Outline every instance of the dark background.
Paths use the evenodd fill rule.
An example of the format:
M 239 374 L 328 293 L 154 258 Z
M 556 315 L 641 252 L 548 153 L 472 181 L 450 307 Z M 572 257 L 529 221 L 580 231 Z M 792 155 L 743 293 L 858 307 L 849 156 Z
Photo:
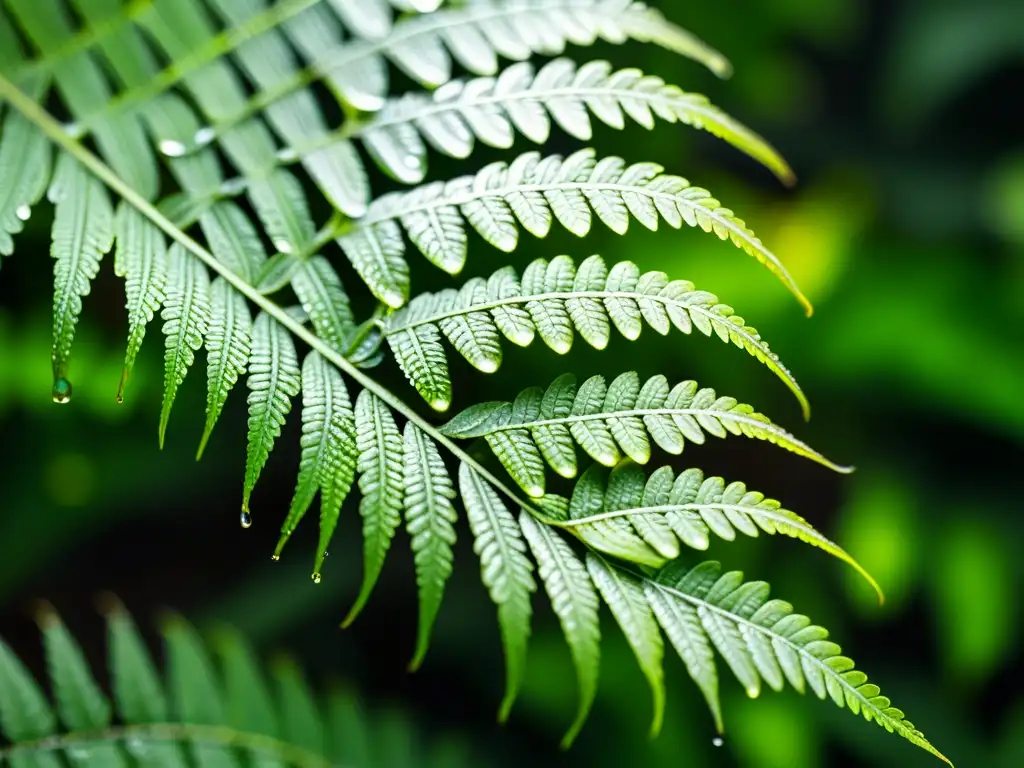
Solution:
M 859 467 L 853 477 L 840 476 L 767 445 L 735 439 L 687 450 L 680 466 L 698 465 L 779 498 L 849 550 L 879 579 L 889 599 L 881 609 L 854 574 L 816 550 L 782 538 L 712 545 L 711 556 L 773 584 L 775 593 L 832 630 L 834 637 L 957 765 L 999 768 L 1024 765 L 1024 696 L 1020 692 L 1020 471 L 1024 433 L 1024 144 L 1020 101 L 1024 88 L 1024 3 L 966 0 L 707 2 L 660 6 L 731 57 L 737 73 L 726 83 L 663 51 L 635 44 L 571 52 L 579 62 L 603 56 L 703 94 L 771 139 L 793 165 L 801 182 L 793 192 L 780 188 L 765 170 L 710 137 L 679 126 L 594 132 L 598 153 L 657 162 L 709 189 L 744 218 L 785 262 L 818 310 L 811 321 L 767 272 L 732 247 L 695 231 L 650 233 L 637 226 L 620 239 L 600 227 L 582 243 L 562 233 L 540 242 L 527 236 L 511 258 L 474 241 L 467 276 L 560 253 L 630 260 L 714 291 L 758 328 L 799 378 L 816 411 L 806 426 L 787 391 L 751 358 L 703 338 L 644 336 L 638 345 L 617 338 L 604 356 L 577 347 L 567 361 L 542 348 L 507 353 L 500 373 L 487 378 L 455 363 L 457 408 L 547 382 L 568 368 L 583 376 L 628 370 L 696 380 L 753 404 L 836 460 Z M 464 742 L 482 764 L 619 764 L 777 767 L 935 765 L 934 759 L 835 707 L 788 692 L 749 701 L 723 667 L 726 745 L 715 750 L 711 720 L 677 657 L 666 654 L 669 700 L 663 736 L 645 741 L 650 706 L 645 684 L 609 614 L 603 613 L 602 687 L 591 720 L 568 756 L 556 746 L 574 711 L 575 684 L 568 655 L 545 598 L 538 598 L 527 685 L 506 728 L 494 724 L 504 676 L 496 624 L 464 522 L 453 576 L 426 664 L 415 676 L 405 672 L 415 632 L 415 588 L 406 536 L 400 532 L 370 607 L 350 630 L 337 628 L 357 592 L 362 563 L 358 514 L 349 500 L 319 587 L 309 581 L 316 526 L 308 519 L 277 564 L 268 560 L 294 484 L 298 450 L 298 406 L 256 491 L 253 529 L 238 526 L 245 433 L 244 392 L 233 393 L 205 460 L 194 464 L 205 390 L 200 361 L 178 398 L 166 450 L 156 449 L 162 348 L 154 323 L 124 405 L 114 405 L 125 331 L 122 288 L 107 264 L 87 301 L 73 359 L 74 400 L 65 408 L 50 402 L 48 210 L 40 206 L 0 275 L 0 634 L 39 669 L 42 656 L 29 608 L 36 597 L 53 601 L 100 665 L 104 646 L 93 598 L 103 589 L 115 591 L 143 622 L 170 606 L 202 625 L 226 620 L 264 649 L 288 648 L 318 683 L 337 677 L 354 683 L 372 710 L 397 707 L 419 731 Z M 468 167 L 432 156 L 432 178 L 448 178 L 500 155 L 482 150 Z M 414 256 L 414 286 L 445 285 L 444 276 Z M 377 373 L 412 402 L 417 399 L 390 363 Z M 361 311 L 370 304 L 346 272 Z M 575 148 L 560 136 L 551 151 Z

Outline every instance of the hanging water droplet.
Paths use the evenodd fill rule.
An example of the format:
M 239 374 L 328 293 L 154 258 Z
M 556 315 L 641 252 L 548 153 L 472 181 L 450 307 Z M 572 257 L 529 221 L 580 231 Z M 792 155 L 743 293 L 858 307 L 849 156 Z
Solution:
M 22 221 L 27 221 L 31 216 L 31 208 L 27 205 L 21 205 L 17 207 L 15 212 L 18 219 Z
M 273 554 L 271 558 L 272 561 L 277 562 L 281 560 L 280 555 L 276 554 Z
M 289 254 L 293 252 L 293 248 L 290 242 L 281 238 L 274 239 L 273 244 L 276 249 L 281 253 Z
M 276 156 L 279 162 L 284 163 L 293 163 L 299 159 L 299 154 L 293 147 L 285 147 L 277 151 Z
M 66 404 L 70 402 L 72 395 L 72 386 L 70 381 L 63 377 L 55 379 L 52 390 L 52 396 L 53 402 L 60 404 Z
M 242 528 L 247 529 L 251 527 L 253 522 L 251 514 L 247 511 L 242 511 L 240 515 L 240 523 Z
M 713 746 L 718 747 L 722 747 L 724 744 L 724 738 L 717 736 L 712 739 Z
M 206 126 L 197 130 L 194 135 L 193 141 L 196 148 L 201 148 L 211 143 L 216 138 L 217 132 L 212 126 Z
M 321 573 L 317 572 L 313 573 L 311 577 L 314 584 L 320 584 L 322 579 Z
M 246 182 L 244 178 L 236 177 L 235 178 L 229 179 L 223 182 L 220 187 L 221 194 L 225 196 L 235 196 L 242 193 L 246 187 Z
M 158 144 L 160 152 L 169 157 L 181 157 L 186 153 L 187 149 L 186 145 L 179 141 L 171 139 L 161 139 Z

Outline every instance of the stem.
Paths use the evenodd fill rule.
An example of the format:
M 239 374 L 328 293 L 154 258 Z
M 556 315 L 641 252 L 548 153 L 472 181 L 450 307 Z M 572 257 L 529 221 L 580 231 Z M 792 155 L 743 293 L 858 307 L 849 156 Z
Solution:
M 137 193 L 97 156 L 65 132 L 62 126 L 44 109 L 20 90 L 0 73 L 0 100 L 8 102 L 34 124 L 57 146 L 71 155 L 113 191 L 145 216 L 156 226 L 192 253 L 210 269 L 223 278 L 236 290 L 360 385 L 414 424 L 461 461 L 465 462 L 508 498 L 542 522 L 553 523 L 524 499 L 396 396 L 347 360 L 343 356 L 290 316 L 279 306 L 221 263 L 197 241 L 179 229 L 155 207 Z

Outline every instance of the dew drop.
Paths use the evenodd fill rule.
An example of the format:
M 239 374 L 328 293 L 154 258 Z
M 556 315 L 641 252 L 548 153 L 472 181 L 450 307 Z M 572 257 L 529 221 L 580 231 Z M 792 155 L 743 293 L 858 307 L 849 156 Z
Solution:
M 273 554 L 271 558 L 272 561 L 277 562 L 281 560 L 280 555 L 276 554 Z
M 71 122 L 64 124 L 63 129 L 68 136 L 74 139 L 80 139 L 85 133 L 83 128 L 78 123 Z
M 712 745 L 716 747 L 722 747 L 724 744 L 724 739 L 718 736 L 717 736 L 712 739 Z
M 246 182 L 244 178 L 238 177 L 224 181 L 221 185 L 220 190 L 221 194 L 225 196 L 234 196 L 242 193 L 246 187 Z
M 197 130 L 194 135 L 193 140 L 196 147 L 202 147 L 208 145 L 215 139 L 217 134 L 215 129 L 209 126 L 205 126 Z
M 274 247 L 281 253 L 289 254 L 293 252 L 293 248 L 290 242 L 281 238 L 273 240 Z
M 243 529 L 249 529 L 252 525 L 252 517 L 250 513 L 246 511 L 242 511 L 240 515 L 240 524 Z
M 314 584 L 320 584 L 322 580 L 322 575 L 318 572 L 313 573 L 311 577 Z
M 17 207 L 15 212 L 18 219 L 22 221 L 27 221 L 31 216 L 31 208 L 27 205 L 21 205 Z
M 407 168 L 412 169 L 419 169 L 422 165 L 421 160 L 417 156 L 413 155 L 406 155 L 404 159 L 404 163 Z
M 285 147 L 277 151 L 276 156 L 279 162 L 284 163 L 293 163 L 299 159 L 299 154 L 293 147 Z
M 55 380 L 52 390 L 52 396 L 53 402 L 60 404 L 66 404 L 70 402 L 72 395 L 72 386 L 70 381 L 63 376 Z
M 171 139 L 161 139 L 158 145 L 160 152 L 169 157 L 181 157 L 186 153 L 187 148 L 183 142 Z

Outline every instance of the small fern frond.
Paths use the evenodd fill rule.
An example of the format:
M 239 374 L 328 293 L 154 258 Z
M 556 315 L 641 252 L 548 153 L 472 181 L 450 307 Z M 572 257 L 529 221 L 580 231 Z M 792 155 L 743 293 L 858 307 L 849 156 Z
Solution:
M 0 639 L 0 740 L 0 762 L 6 765 L 51 768 L 62 765 L 102 768 L 145 765 L 179 768 L 190 765 L 230 768 L 247 765 L 269 768 L 329 768 L 340 765 L 364 768 L 374 765 L 372 736 L 376 731 L 352 694 L 334 687 L 322 696 L 310 689 L 299 666 L 285 656 L 264 667 L 246 641 L 231 629 L 219 628 L 206 645 L 195 630 L 178 616 L 169 616 L 160 627 L 167 667 L 166 687 L 133 620 L 115 598 L 104 599 L 108 635 L 109 685 L 100 685 L 77 642 L 50 606 L 42 606 L 36 617 L 42 634 L 52 703 L 11 648 Z M 432 764 L 429 759 L 409 766 Z
M 0 257 L 12 255 L 14 248 L 13 236 L 21 232 L 31 215 L 31 208 L 44 196 L 50 179 L 53 152 L 45 136 L 22 115 L 13 111 L 6 115 L 0 114 Z M 25 87 L 26 92 L 37 99 L 44 90 L 43 81 L 40 77 L 34 87 Z M 12 53 L 17 50 L 16 44 L 0 39 L 0 49 L 10 44 Z
M 114 240 L 114 215 L 107 190 L 74 159 L 67 155 L 61 155 L 47 196 L 55 205 L 51 254 L 54 259 L 53 343 L 52 360 L 55 383 L 65 378 L 72 344 L 84 297 L 89 294 L 92 280 L 96 277 L 102 257 L 112 248 Z M 60 395 L 55 388 L 55 400 Z
M 254 324 L 252 348 L 247 385 L 250 391 L 249 397 L 248 441 L 242 507 L 242 518 L 244 526 L 250 524 L 249 505 L 251 494 L 291 408 L 293 398 L 299 394 L 301 387 L 300 371 L 297 354 L 291 334 L 273 317 L 261 311 Z
M 460 289 L 420 295 L 386 320 L 385 333 L 400 366 L 420 392 L 432 396 L 439 371 L 446 370 L 435 363 L 444 353 L 431 348 L 441 334 L 476 368 L 487 373 L 495 372 L 502 361 L 501 336 L 520 346 L 528 346 L 538 333 L 547 346 L 562 355 L 570 351 L 576 330 L 595 349 L 604 350 L 610 339 L 612 325 L 628 340 L 637 340 L 645 323 L 664 336 L 674 327 L 688 335 L 694 329 L 745 350 L 776 373 L 798 399 L 807 417 L 810 405 L 796 381 L 756 331 L 711 293 L 696 290 L 692 283 L 682 280 L 670 281 L 662 271 L 642 274 L 633 262 L 619 262 L 609 270 L 600 256 L 590 256 L 577 267 L 564 255 L 551 260 L 537 259 L 524 270 L 521 283 L 512 267 L 501 268 L 488 279 L 473 278 Z M 412 372 L 428 375 L 423 385 Z M 419 346 L 408 343 L 411 335 L 419 338 Z M 435 362 L 425 368 L 420 361 L 425 358 Z M 434 331 L 420 332 L 426 326 L 434 326 Z
M 195 359 L 195 353 L 202 347 L 204 338 L 209 332 L 212 316 L 210 297 L 210 280 L 205 267 L 179 244 L 175 242 L 167 253 L 169 277 L 166 288 L 166 297 L 161 314 L 164 324 L 162 329 L 165 336 L 165 376 L 164 393 L 159 428 L 159 443 L 162 448 L 174 401 L 178 390 Z
M 519 525 L 490 484 L 464 461 L 459 468 L 459 485 L 469 524 L 475 538 L 474 548 L 481 560 L 483 582 L 498 607 L 498 619 L 505 651 L 507 674 L 506 693 L 499 711 L 499 720 L 503 722 L 507 719 L 524 677 L 532 613 L 531 596 L 536 589 L 532 564 L 526 555 L 526 546 Z
M 367 124 L 340 132 L 347 137 L 359 138 L 378 165 L 394 178 L 409 185 L 423 182 L 427 168 L 427 144 L 439 152 L 463 160 L 471 155 L 476 141 L 504 150 L 513 147 L 516 131 L 538 145 L 546 143 L 551 135 L 552 121 L 573 138 L 588 142 L 594 137 L 591 116 L 608 126 L 621 131 L 628 119 L 653 130 L 656 118 L 671 123 L 681 122 L 712 133 L 762 163 L 786 183 L 793 183 L 793 173 L 781 156 L 764 139 L 711 104 L 706 97 L 684 91 L 636 69 L 613 71 L 610 63 L 598 59 L 578 67 L 570 58 L 557 58 L 537 70 L 528 62 L 515 63 L 495 76 L 449 82 L 430 94 L 412 92 L 390 101 Z M 296 150 L 300 156 L 320 149 L 316 145 Z
M 703 189 L 678 176 L 664 175 L 661 166 L 650 162 L 627 166 L 621 158 L 610 156 L 598 161 L 593 149 L 583 149 L 565 158 L 555 154 L 544 158 L 537 152 L 525 153 L 510 164 L 495 162 L 473 176 L 462 176 L 447 183 L 435 182 L 409 192 L 391 192 L 375 200 L 348 238 L 361 238 L 362 248 L 386 254 L 392 270 L 407 274 L 407 267 L 397 268 L 405 248 L 396 223 L 399 222 L 419 250 L 435 265 L 453 274 L 459 273 L 466 260 L 466 220 L 488 243 L 505 252 L 514 251 L 519 241 L 519 225 L 537 237 L 546 237 L 555 221 L 580 238 L 590 233 L 594 215 L 617 234 L 625 234 L 632 218 L 654 231 L 662 220 L 678 230 L 684 223 L 727 240 L 763 264 L 785 284 L 810 313 L 810 305 L 782 263 L 736 215 Z M 400 306 L 392 286 L 364 267 L 345 249 L 374 294 L 393 307 Z
M 743 482 L 727 483 L 721 477 L 706 477 L 701 470 L 690 468 L 676 475 L 671 467 L 661 467 L 648 476 L 628 458 L 615 467 L 606 479 L 604 467 L 598 466 L 580 476 L 566 522 L 558 523 L 600 551 L 605 551 L 602 533 L 590 534 L 584 530 L 593 525 L 618 520 L 628 521 L 636 533 L 665 560 L 675 559 L 680 553 L 679 543 L 697 550 L 707 550 L 712 534 L 726 541 L 734 541 L 739 533 L 753 538 L 764 533 L 788 536 L 820 549 L 850 565 L 871 585 L 881 600 L 883 595 L 878 584 L 862 566 L 844 550 L 815 529 L 807 520 L 781 506 L 779 502 L 755 491 L 749 491 Z M 589 499 L 586 508 L 576 500 Z M 618 555 L 618 550 L 607 554 Z
M 543 474 L 532 469 L 541 457 L 556 472 L 570 478 L 577 474 L 573 440 L 594 460 L 609 467 L 618 464 L 624 454 L 642 465 L 651 458 L 651 441 L 670 454 L 680 454 L 687 440 L 702 445 L 708 434 L 722 438 L 730 434 L 765 440 L 841 473 L 851 470 L 837 465 L 771 422 L 767 417 L 730 397 L 720 397 L 710 388 L 699 389 L 695 381 L 684 382 L 671 389 L 665 376 L 655 376 L 642 385 L 636 372 L 628 372 L 606 384 L 603 376 L 593 376 L 577 389 L 575 376 L 565 375 L 555 380 L 545 392 L 539 388 L 526 389 L 513 403 L 491 402 L 469 407 L 440 429 L 449 438 L 485 438 L 513 477 L 531 496 L 538 497 L 544 494 Z M 495 447 L 514 439 L 519 451 L 532 457 L 527 462 Z M 530 482 L 521 482 L 528 475 Z
M 414 555 L 419 591 L 420 615 L 416 649 L 410 665 L 411 670 L 418 669 L 428 649 L 430 636 L 443 597 L 444 589 L 453 567 L 453 549 L 456 539 L 454 524 L 457 518 L 453 502 L 457 495 L 436 444 L 416 425 L 410 422 L 405 426 L 403 464 L 404 502 L 406 525 Z
M 781 690 L 787 682 L 802 694 L 808 687 L 821 699 L 831 698 L 835 704 L 878 724 L 949 763 L 879 690 L 878 686 L 868 683 L 866 674 L 856 670 L 852 660 L 842 655 L 840 647 L 828 639 L 828 632 L 794 611 L 791 605 L 779 599 L 769 600 L 769 586 L 763 582 L 744 582 L 742 572 L 723 573 L 719 562 L 706 562 L 691 569 L 674 563 L 652 578 L 643 578 L 643 590 L 672 641 L 695 636 L 711 642 L 752 698 L 759 695 L 762 681 L 774 690 Z M 699 670 L 687 665 L 694 678 L 703 677 L 702 688 L 712 689 L 712 679 L 707 677 L 703 663 Z M 685 660 L 689 650 L 685 646 L 678 649 Z
M 166 245 L 163 234 L 131 206 L 124 203 L 118 206 L 115 220 L 116 246 L 114 261 L 114 273 L 125 280 L 129 328 L 127 349 L 122 376 L 117 393 L 118 403 L 122 400 L 125 386 L 144 338 L 147 326 L 164 302 L 167 277 Z M 214 322 L 219 318 L 215 310 Z

